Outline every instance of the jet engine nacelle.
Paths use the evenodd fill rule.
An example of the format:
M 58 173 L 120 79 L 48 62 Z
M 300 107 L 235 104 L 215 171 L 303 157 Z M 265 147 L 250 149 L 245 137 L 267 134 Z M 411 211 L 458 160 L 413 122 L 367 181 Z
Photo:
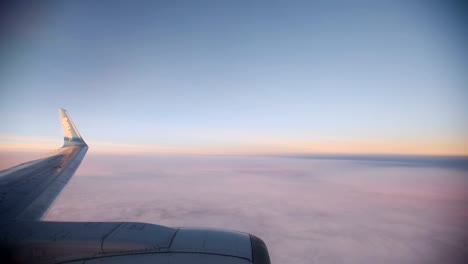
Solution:
M 213 263 L 242 263 L 269 264 L 270 260 L 266 244 L 259 238 L 249 234 L 239 232 L 214 229 L 188 228 L 172 228 L 152 224 L 128 222 L 15 222 L 0 226 L 0 237 L 1 259 L 6 263 L 39 263 L 43 264 L 56 263 L 107 263 L 202 263 L 206 264 Z

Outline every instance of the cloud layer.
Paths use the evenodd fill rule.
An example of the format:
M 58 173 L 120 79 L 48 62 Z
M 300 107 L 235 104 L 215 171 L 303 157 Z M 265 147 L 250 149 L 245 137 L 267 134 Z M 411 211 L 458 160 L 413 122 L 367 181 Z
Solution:
M 77 174 L 52 209 L 46 219 L 61 221 L 139 221 L 171 226 L 198 226 L 231 229 L 252 233 L 264 239 L 268 246 L 273 263 L 463 263 L 468 257 L 468 171 L 464 169 L 424 165 L 418 166 L 403 166 L 399 163 L 380 161 L 323 160 L 284 158 L 188 156 L 113 156 L 91 155 L 86 158 Z

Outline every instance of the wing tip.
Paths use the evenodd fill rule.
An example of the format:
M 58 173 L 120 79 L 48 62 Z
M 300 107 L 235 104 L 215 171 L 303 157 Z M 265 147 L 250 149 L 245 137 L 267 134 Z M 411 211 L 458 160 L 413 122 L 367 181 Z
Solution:
M 59 108 L 59 114 L 64 136 L 64 146 L 79 145 L 83 145 L 87 146 L 87 145 L 81 136 L 81 135 L 78 130 L 74 124 L 67 111 L 63 108 Z

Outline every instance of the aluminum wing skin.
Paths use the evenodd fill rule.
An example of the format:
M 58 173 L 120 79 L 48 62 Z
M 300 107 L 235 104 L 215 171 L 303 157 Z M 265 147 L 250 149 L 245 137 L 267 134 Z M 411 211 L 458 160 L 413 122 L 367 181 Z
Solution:
M 63 147 L 48 155 L 40 159 L 28 162 L 0 172 L 0 222 L 4 222 L 14 220 L 38 220 L 42 219 L 75 172 L 85 155 L 88 148 L 86 144 L 67 113 L 64 109 L 59 109 L 59 114 L 64 134 L 64 143 Z
M 171 264 L 196 263 L 211 264 L 217 263 L 230 264 L 270 264 L 268 251 L 264 242 L 256 236 L 240 232 L 202 228 L 174 228 L 151 224 L 122 222 L 54 222 L 40 221 L 73 175 L 86 154 L 88 147 L 65 110 L 60 108 L 59 112 L 64 134 L 64 143 L 63 147 L 41 159 L 21 164 L 10 169 L 0 172 L 0 263 L 37 263 L 44 264 L 67 263 L 156 263 Z

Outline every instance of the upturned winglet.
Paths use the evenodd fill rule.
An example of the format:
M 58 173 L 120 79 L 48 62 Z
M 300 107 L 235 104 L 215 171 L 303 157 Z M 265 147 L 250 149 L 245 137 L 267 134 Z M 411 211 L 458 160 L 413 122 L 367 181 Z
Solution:
M 81 145 L 87 145 L 81 136 L 78 130 L 74 124 L 72 120 L 65 109 L 61 108 L 59 110 L 60 121 L 61 121 L 64 137 L 64 147 L 68 146 Z

